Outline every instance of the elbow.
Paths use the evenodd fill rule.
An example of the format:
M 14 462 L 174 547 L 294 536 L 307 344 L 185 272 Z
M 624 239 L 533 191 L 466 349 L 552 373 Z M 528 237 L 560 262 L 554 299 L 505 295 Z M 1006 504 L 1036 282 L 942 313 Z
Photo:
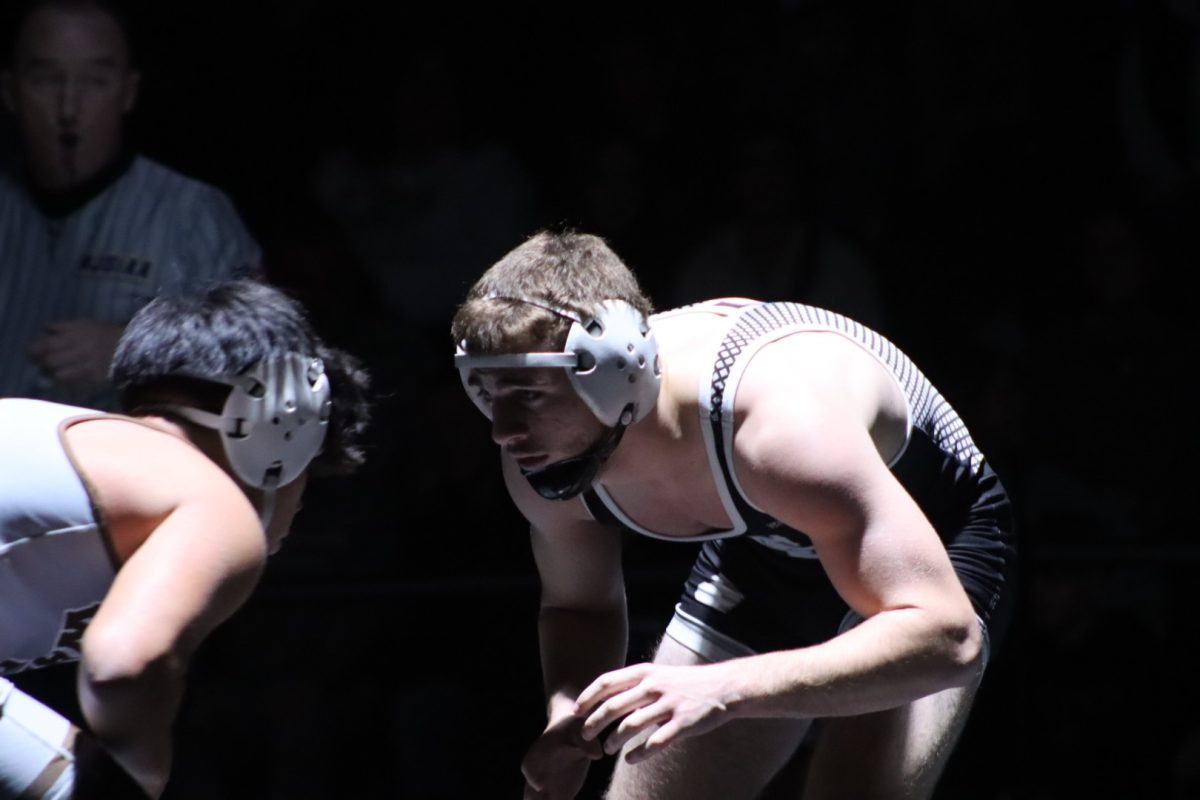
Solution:
M 943 627 L 941 639 L 943 645 L 942 649 L 950 684 L 954 686 L 966 686 L 975 682 L 984 669 L 986 657 L 985 638 L 981 622 L 972 612 L 947 622 Z
M 181 680 L 185 671 L 186 659 L 180 650 L 170 643 L 124 636 L 117 632 L 90 631 L 84 638 L 80 666 L 80 678 L 95 694 L 104 694 L 110 691 L 122 691 L 125 687 L 170 684 Z

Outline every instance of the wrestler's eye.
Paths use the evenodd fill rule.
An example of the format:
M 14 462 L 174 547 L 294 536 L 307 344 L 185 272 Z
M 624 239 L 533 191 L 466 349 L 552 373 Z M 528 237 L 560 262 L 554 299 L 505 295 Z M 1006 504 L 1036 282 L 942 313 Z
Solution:
M 66 81 L 66 75 L 60 71 L 43 68 L 41 69 L 36 68 L 26 73 L 25 79 L 29 84 L 36 88 L 44 88 L 63 85 Z
M 521 390 L 519 394 L 520 399 L 525 402 L 533 402 L 540 399 L 542 396 L 542 392 L 535 390 Z

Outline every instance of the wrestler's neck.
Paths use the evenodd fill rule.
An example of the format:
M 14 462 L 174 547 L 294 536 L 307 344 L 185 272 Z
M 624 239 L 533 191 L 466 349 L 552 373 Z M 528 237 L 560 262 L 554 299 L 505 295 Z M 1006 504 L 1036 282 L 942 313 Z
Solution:
M 694 391 L 681 395 L 671 373 L 664 368 L 661 387 L 655 407 L 646 417 L 627 428 L 620 443 L 600 472 L 599 479 L 606 487 L 613 488 L 635 483 L 643 483 L 653 476 L 666 474 L 681 463 L 680 458 L 690 450 L 692 442 L 700 433 L 694 410 Z
M 231 467 L 219 434 L 215 431 L 180 419 L 151 413 L 137 416 L 140 422 L 192 445 L 224 472 L 240 487 L 257 509 L 260 501 L 261 492 L 245 484 Z

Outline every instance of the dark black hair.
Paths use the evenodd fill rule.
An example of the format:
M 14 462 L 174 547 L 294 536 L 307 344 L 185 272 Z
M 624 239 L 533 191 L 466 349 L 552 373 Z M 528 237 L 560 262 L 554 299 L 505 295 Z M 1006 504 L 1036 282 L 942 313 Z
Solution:
M 345 474 L 363 463 L 362 437 L 369 420 L 368 376 L 356 357 L 325 344 L 312 329 L 303 306 L 277 288 L 251 279 L 220 283 L 202 292 L 159 296 L 137 312 L 127 326 L 114 354 L 110 374 L 124 410 L 133 413 L 142 407 L 159 403 L 165 393 L 181 393 L 192 399 L 198 407 L 218 411 L 228 388 L 202 380 L 206 376 L 229 376 L 242 374 L 261 360 L 295 353 L 322 359 L 332 392 L 332 410 L 323 451 L 312 463 L 313 474 Z

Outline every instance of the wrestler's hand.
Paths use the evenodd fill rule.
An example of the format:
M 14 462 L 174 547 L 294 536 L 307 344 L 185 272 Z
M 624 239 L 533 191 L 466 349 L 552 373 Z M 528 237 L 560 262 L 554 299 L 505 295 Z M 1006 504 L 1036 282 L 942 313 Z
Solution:
M 730 706 L 737 700 L 731 681 L 733 674 L 731 662 L 693 666 L 679 666 L 643 663 L 606 673 L 600 676 L 578 696 L 574 713 L 585 721 L 580 732 L 584 740 L 593 741 L 609 726 L 619 721 L 617 727 L 604 741 L 605 753 L 614 754 L 633 739 L 634 744 L 624 756 L 629 763 L 635 763 L 651 756 L 677 739 L 703 734 L 731 719 Z
M 88 319 L 71 320 L 48 324 L 41 336 L 34 340 L 28 349 L 28 354 L 45 376 L 62 388 L 87 388 L 103 385 L 107 380 L 109 367 L 119 339 L 124 329 L 124 325 Z
M 604 754 L 598 741 L 585 741 L 580 735 L 581 719 L 567 715 L 551 723 L 532 745 L 523 759 L 522 770 L 526 780 L 524 800 L 570 800 L 576 796 L 583 784 L 591 761 L 602 758 Z

